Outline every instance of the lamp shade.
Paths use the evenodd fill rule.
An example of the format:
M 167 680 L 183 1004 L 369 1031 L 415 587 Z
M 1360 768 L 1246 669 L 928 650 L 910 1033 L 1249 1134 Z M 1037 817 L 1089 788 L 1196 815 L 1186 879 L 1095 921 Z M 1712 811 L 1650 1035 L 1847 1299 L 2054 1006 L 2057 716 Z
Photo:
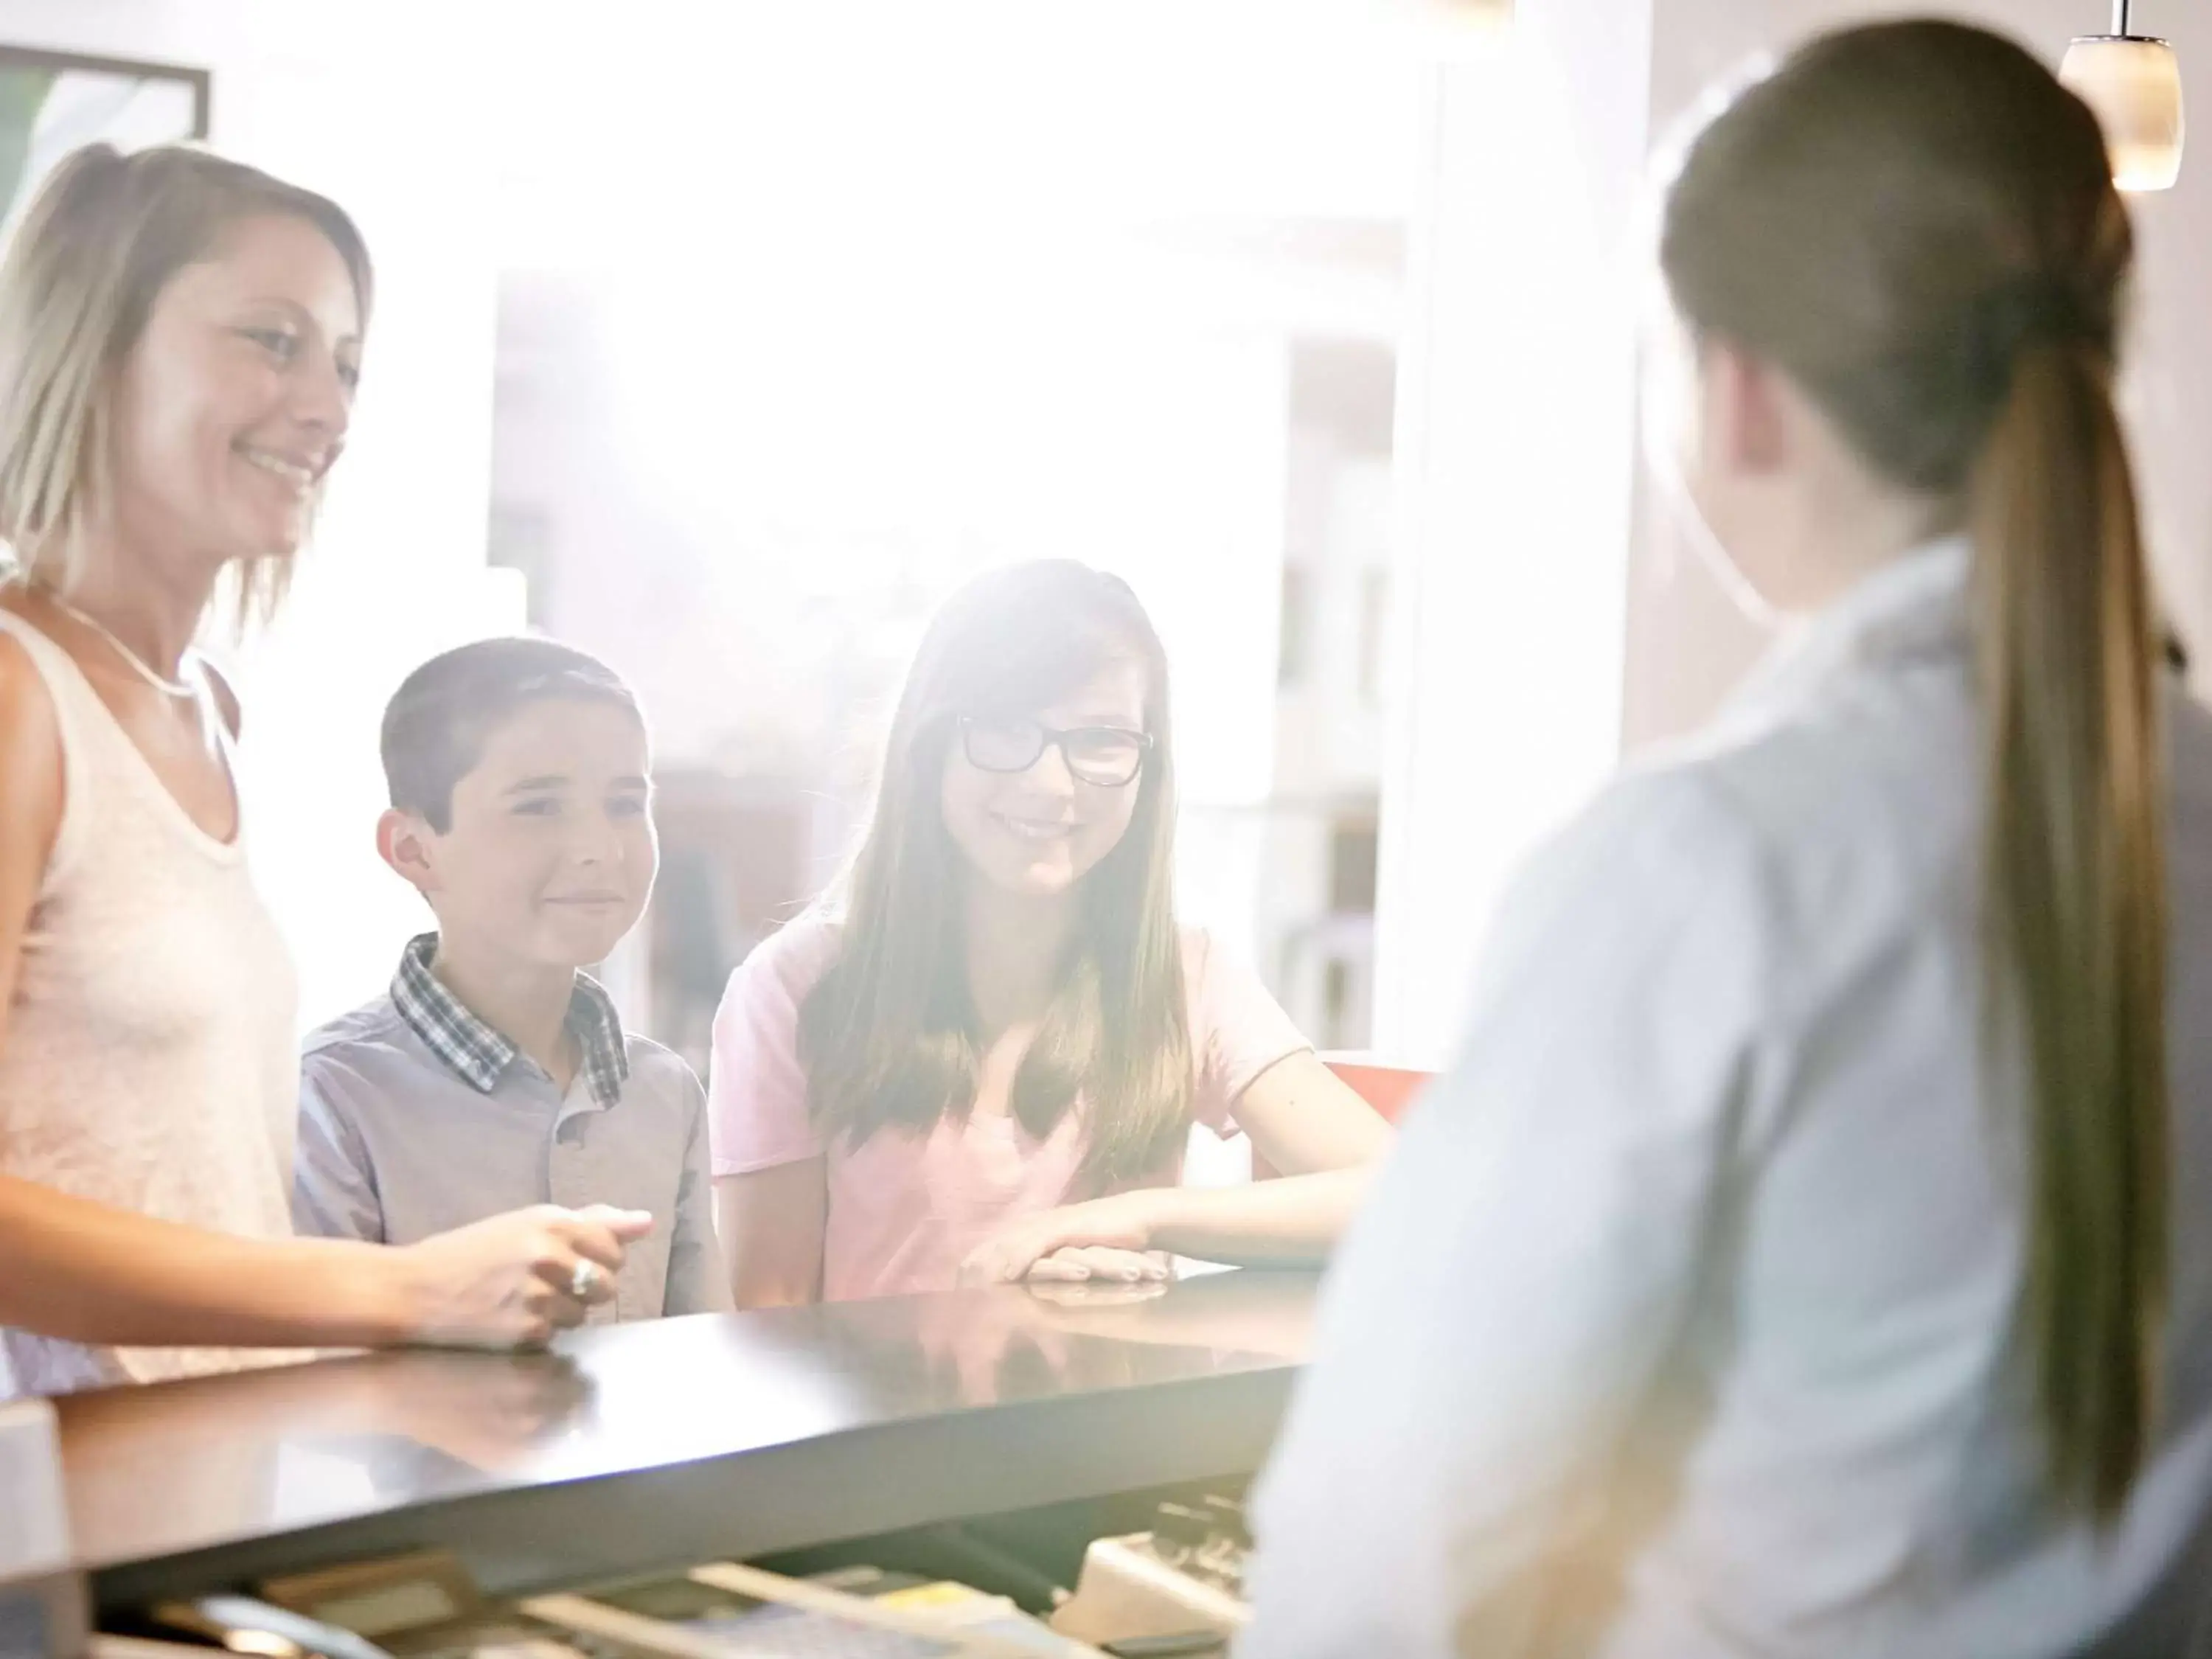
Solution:
M 2185 143 L 2183 89 L 2178 58 L 2168 42 L 2147 38 L 2116 35 L 2076 38 L 2061 65 L 2061 79 L 2094 111 L 2104 129 L 2116 186 L 2124 191 L 2159 191 L 2172 187 L 2178 177 Z

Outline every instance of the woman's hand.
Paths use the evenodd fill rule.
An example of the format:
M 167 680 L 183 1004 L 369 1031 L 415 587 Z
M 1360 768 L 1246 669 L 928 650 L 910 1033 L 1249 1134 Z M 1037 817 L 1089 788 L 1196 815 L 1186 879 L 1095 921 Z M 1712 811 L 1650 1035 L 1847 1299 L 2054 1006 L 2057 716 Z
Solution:
M 601 1206 L 579 1211 L 542 1206 L 496 1217 L 395 1250 L 409 1280 L 408 1340 L 427 1345 L 498 1349 L 542 1347 L 557 1330 L 580 1325 L 588 1305 L 609 1299 L 628 1244 L 652 1231 L 652 1216 Z M 591 1263 L 582 1295 L 576 1294 L 579 1270 Z
M 1033 1214 L 1012 1222 L 970 1253 L 960 1269 L 963 1285 L 1010 1283 L 1033 1277 L 1075 1281 L 1097 1278 L 1129 1282 L 1166 1277 L 1165 1261 L 1146 1255 L 1152 1246 L 1152 1193 L 1143 1189 Z

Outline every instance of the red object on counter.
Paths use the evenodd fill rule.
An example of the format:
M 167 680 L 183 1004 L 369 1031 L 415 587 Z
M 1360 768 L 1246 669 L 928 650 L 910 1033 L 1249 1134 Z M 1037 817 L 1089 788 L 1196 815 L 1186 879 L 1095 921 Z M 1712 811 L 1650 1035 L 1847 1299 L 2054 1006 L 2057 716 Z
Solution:
M 1360 1054 L 1329 1054 L 1322 1056 L 1331 1070 L 1388 1121 L 1395 1123 L 1435 1074 L 1431 1073 L 1382 1064 Z

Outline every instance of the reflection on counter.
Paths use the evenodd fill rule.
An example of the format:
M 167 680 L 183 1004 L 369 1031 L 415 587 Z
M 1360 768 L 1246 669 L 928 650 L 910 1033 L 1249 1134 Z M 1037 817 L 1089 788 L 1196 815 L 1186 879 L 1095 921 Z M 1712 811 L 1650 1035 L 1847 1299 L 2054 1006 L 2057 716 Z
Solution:
M 146 1389 L 116 1389 L 63 1401 L 63 1458 L 76 1555 L 85 1565 L 237 1536 L 258 1528 L 313 1526 L 428 1491 L 453 1489 L 520 1471 L 586 1415 L 594 1385 L 586 1371 L 565 1355 L 502 1356 L 427 1352 L 333 1360 Z M 147 1502 L 149 1485 L 162 1494 L 158 1506 Z
M 1251 1472 L 1267 1443 L 1306 1343 L 1312 1276 L 1231 1272 L 1170 1285 L 1011 1287 L 661 1322 L 574 1333 L 547 1355 L 395 1352 L 74 1397 L 58 1402 L 75 1566 L 92 1572 L 103 1607 L 263 1580 L 281 1572 L 437 1542 L 458 1550 L 488 1590 L 504 1595 L 733 1554 L 747 1559 L 982 1515 Z M 289 1539 L 317 1528 L 306 1553 Z

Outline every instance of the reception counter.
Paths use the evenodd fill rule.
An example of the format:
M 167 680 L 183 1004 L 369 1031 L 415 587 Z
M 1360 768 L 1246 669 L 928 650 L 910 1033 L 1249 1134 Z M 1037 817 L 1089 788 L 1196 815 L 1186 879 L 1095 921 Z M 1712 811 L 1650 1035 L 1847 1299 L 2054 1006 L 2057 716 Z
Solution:
M 1265 1456 L 1304 1351 L 1315 1281 L 1308 1275 L 1233 1273 L 1151 1289 L 1000 1289 L 595 1329 L 565 1337 L 553 1353 L 521 1357 L 416 1352 L 337 1359 L 202 1381 L 80 1396 L 60 1402 L 62 1458 L 74 1559 L 104 1611 L 424 1547 L 452 1549 L 492 1593 L 524 1593 L 712 1559 L 748 1559 L 926 1524 L 1252 1473 Z

